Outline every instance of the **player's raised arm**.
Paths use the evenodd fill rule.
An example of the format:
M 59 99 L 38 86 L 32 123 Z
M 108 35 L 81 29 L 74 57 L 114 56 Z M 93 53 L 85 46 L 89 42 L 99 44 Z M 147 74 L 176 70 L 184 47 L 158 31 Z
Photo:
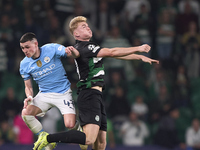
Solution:
M 80 55 L 79 51 L 72 46 L 69 46 L 65 48 L 65 52 L 67 53 L 67 57 L 78 58 Z
M 99 52 L 97 56 L 98 57 L 121 57 L 126 56 L 132 54 L 136 52 L 144 52 L 148 53 L 150 51 L 151 47 L 149 45 L 145 44 L 144 45 L 133 47 L 124 48 L 126 47 L 107 48 L 102 48 Z
M 149 58 L 145 56 L 136 54 L 132 54 L 130 55 L 129 55 L 121 57 L 115 57 L 116 59 L 131 60 L 143 60 L 141 61 L 146 62 L 150 64 L 155 63 L 159 64 L 159 61 L 154 59 Z

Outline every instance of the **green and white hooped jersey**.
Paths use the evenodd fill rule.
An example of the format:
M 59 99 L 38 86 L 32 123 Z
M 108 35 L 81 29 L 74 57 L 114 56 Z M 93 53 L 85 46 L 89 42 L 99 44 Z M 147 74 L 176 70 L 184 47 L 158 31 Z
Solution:
M 103 59 L 102 58 L 98 58 L 96 57 L 98 53 L 101 49 L 101 47 L 95 43 L 90 41 L 76 41 L 76 45 L 74 47 L 79 51 L 80 55 L 80 57 L 75 60 L 75 63 L 77 68 L 77 72 L 79 77 L 79 81 L 77 84 L 79 91 L 83 89 L 90 88 L 94 86 L 97 86 L 104 87 L 104 77 L 105 73 L 104 70 Z

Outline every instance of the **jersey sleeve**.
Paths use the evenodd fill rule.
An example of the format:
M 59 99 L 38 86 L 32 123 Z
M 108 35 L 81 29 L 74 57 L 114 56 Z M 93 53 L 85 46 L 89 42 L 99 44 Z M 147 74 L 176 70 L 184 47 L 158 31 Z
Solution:
M 27 80 L 31 78 L 31 75 L 28 73 L 27 72 L 25 67 L 22 67 L 25 65 L 20 64 L 20 71 L 19 69 L 20 73 L 20 74 L 24 80 Z
M 66 57 L 67 55 L 65 51 L 65 47 L 62 45 L 58 44 L 54 44 L 55 52 L 57 56 L 62 57 Z
M 91 57 L 97 57 L 98 52 L 103 48 L 101 47 L 95 43 L 89 42 L 91 43 L 86 43 L 88 44 L 84 45 L 83 49 L 78 52 L 80 52 L 80 56 L 81 54 L 82 56 L 90 58 Z

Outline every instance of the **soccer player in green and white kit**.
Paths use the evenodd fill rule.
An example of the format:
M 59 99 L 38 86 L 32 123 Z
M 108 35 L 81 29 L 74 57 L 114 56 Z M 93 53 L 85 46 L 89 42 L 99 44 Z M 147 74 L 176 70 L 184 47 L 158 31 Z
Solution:
M 86 18 L 82 16 L 79 16 L 72 19 L 69 25 L 70 31 L 76 40 L 76 43 L 74 47 L 71 46 L 66 48 L 65 50 L 68 55 L 73 55 L 76 60 L 77 71 L 79 76 L 79 81 L 77 84 L 78 91 L 79 93 L 77 101 L 78 106 L 80 123 L 83 129 L 83 132 L 77 131 L 71 131 L 53 134 L 50 134 L 46 136 L 40 137 L 36 143 L 36 147 L 40 150 L 48 144 L 53 142 L 72 143 L 91 145 L 92 143 L 94 150 L 104 150 L 106 147 L 106 135 L 107 127 L 105 107 L 103 103 L 102 96 L 102 92 L 104 85 L 104 74 L 103 57 L 112 57 L 117 59 L 132 60 L 140 60 L 151 64 L 152 62 L 159 63 L 159 61 L 141 55 L 133 54 L 136 52 L 149 52 L 150 46 L 146 44 L 137 47 L 119 48 L 103 48 L 99 46 L 99 45 L 89 40 L 92 38 L 92 32 L 87 23 Z

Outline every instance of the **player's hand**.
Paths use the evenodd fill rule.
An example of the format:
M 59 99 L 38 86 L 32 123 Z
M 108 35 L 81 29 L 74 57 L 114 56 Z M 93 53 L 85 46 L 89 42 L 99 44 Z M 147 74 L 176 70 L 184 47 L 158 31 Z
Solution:
M 80 55 L 77 49 L 76 50 L 73 46 L 69 46 L 65 48 L 65 52 L 66 52 L 68 57 L 71 57 L 76 58 L 80 56 Z
M 141 52 L 145 52 L 148 53 L 150 51 L 151 47 L 147 44 L 142 44 L 144 45 L 139 46 L 139 50 L 137 51 Z
M 31 96 L 27 97 L 24 101 L 24 107 L 22 108 L 26 109 L 28 105 L 32 102 L 33 98 L 34 97 Z
M 65 51 L 69 57 L 70 56 L 72 55 L 71 48 L 72 50 L 72 46 L 67 47 L 65 49 Z
M 154 59 L 151 59 L 147 57 L 142 58 L 142 61 L 145 62 L 146 62 L 150 64 L 155 63 L 159 64 L 159 61 Z

